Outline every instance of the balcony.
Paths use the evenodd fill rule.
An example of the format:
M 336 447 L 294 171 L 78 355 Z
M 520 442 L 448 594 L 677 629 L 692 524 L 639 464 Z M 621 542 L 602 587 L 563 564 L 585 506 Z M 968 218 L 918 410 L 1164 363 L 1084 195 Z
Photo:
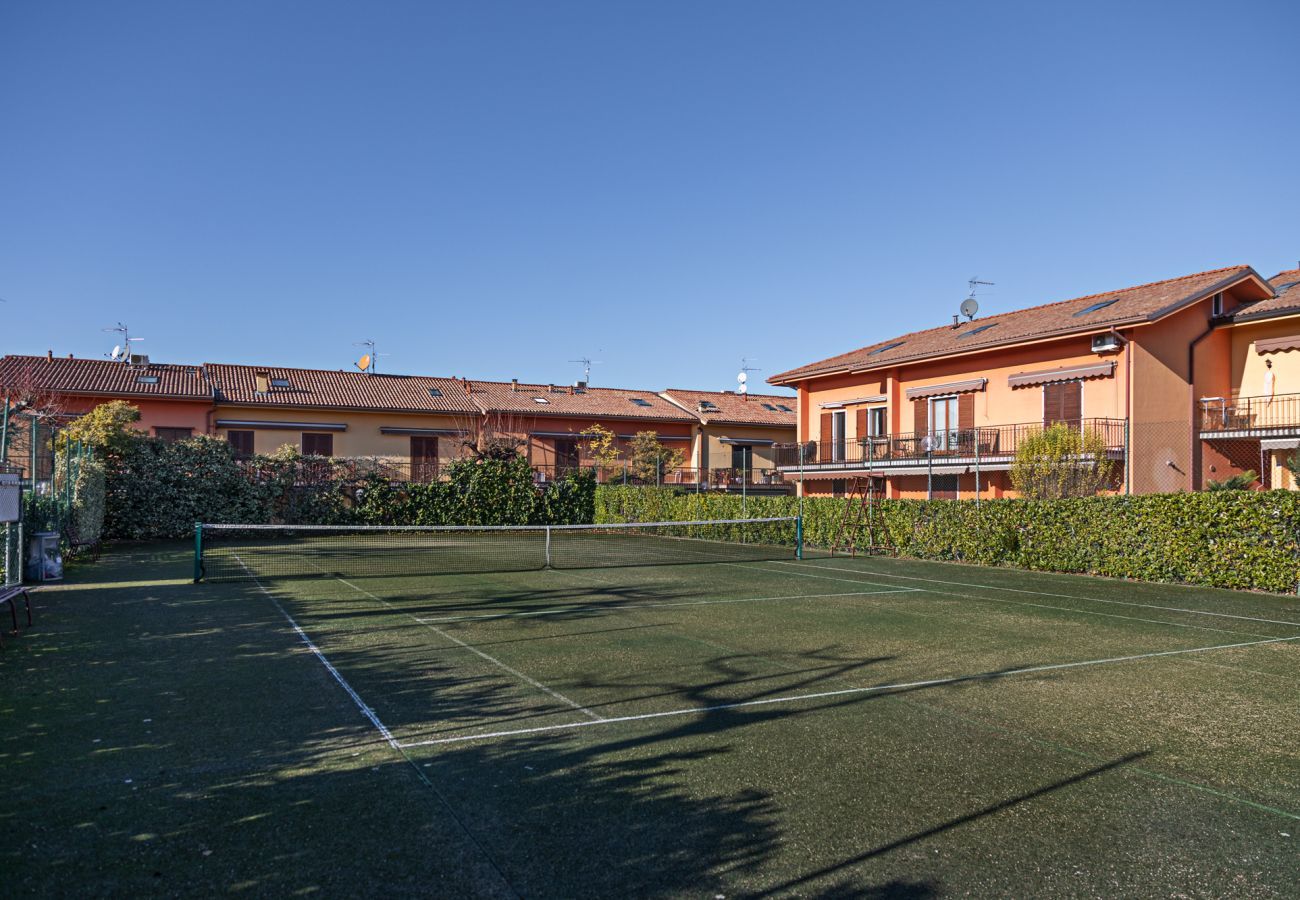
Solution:
M 849 440 L 776 445 L 776 461 L 780 471 L 837 471 L 879 474 L 911 474 L 932 465 L 955 466 L 980 466 L 988 470 L 1007 469 L 1023 441 L 1044 431 L 1044 424 L 1036 422 L 933 432 L 909 433 Z M 1108 456 L 1115 458 L 1122 456 L 1125 444 L 1125 419 L 1093 418 L 1071 423 L 1074 428 L 1098 435 L 1104 443 Z
M 696 491 L 754 491 L 770 493 L 788 493 L 790 489 L 776 468 L 752 469 L 716 468 L 703 469 L 682 467 L 673 468 L 659 473 L 638 471 L 624 465 L 598 466 L 588 463 L 583 463 L 575 468 L 594 470 L 599 484 L 620 484 L 676 487 Z M 534 465 L 533 469 L 538 483 L 545 483 L 561 476 L 576 467 Z
M 1300 435 L 1300 394 L 1284 394 L 1271 396 L 1252 396 L 1233 398 L 1202 398 L 1201 403 L 1201 437 L 1206 439 L 1252 437 L 1280 437 Z

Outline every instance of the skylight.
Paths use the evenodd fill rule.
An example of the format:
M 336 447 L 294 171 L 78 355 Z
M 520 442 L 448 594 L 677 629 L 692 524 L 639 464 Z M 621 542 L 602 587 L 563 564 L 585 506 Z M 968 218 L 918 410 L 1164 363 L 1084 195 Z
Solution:
M 291 385 L 289 380 L 285 379 L 271 379 L 270 384 L 272 387 L 289 388 Z
M 713 401 L 705 400 L 700 401 L 700 406 L 705 409 L 717 409 L 717 405 L 712 402 Z
M 775 405 L 768 403 L 762 403 L 761 405 L 764 409 L 775 412 L 778 411 Z
M 788 406 L 783 404 L 777 404 L 779 410 L 785 412 L 794 412 L 794 410 Z
M 147 384 L 156 384 L 160 382 L 159 376 L 153 375 L 139 375 L 136 380 L 138 383 Z
M 642 398 L 637 398 L 628 398 L 630 402 L 641 407 L 651 407 L 652 405 L 650 402 Z
M 539 397 L 533 397 L 533 402 L 540 404 L 549 404 L 550 402 L 547 398 Z
M 958 339 L 966 338 L 995 327 L 999 323 L 988 323 L 975 328 L 958 335 Z
M 868 355 L 878 355 L 900 346 L 905 342 L 901 341 L 897 341 L 885 345 L 870 351 Z
M 1074 317 L 1080 317 L 1104 308 L 1109 306 L 1118 301 L 1119 298 L 1112 298 L 1112 299 L 1096 302 L 1073 314 Z
M 435 387 L 430 387 L 429 392 L 430 396 L 436 398 L 442 397 L 443 395 L 440 389 Z

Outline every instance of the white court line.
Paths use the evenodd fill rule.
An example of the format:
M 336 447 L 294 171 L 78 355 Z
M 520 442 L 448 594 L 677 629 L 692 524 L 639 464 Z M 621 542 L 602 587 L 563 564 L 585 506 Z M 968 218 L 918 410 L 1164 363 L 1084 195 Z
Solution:
M 1170 656 L 1287 642 L 1300 640 L 1300 635 L 1288 637 L 1148 653 L 1126 656 L 1045 665 L 920 681 L 872 686 L 734 702 L 709 706 L 684 708 L 665 711 L 607 718 L 600 722 L 585 721 L 436 739 L 398 744 L 402 748 L 406 748 L 484 740 L 513 736 L 583 728 L 601 724 L 608 724 L 692 715 L 732 709 L 799 702 L 839 696 L 879 693 L 915 688 L 945 685 L 985 678 L 999 678 L 1039 672 L 1118 663 Z
M 311 640 L 304 631 L 287 612 L 276 598 L 251 571 L 238 554 L 233 554 L 237 560 L 260 590 L 269 598 L 275 607 L 286 619 L 303 642 L 319 660 L 350 697 L 363 714 L 394 749 L 401 749 L 399 744 L 371 707 L 367 705 L 316 645 Z
M 1261 637 L 1269 637 L 1264 634 L 1224 629 L 1209 626 L 1150 619 L 1146 618 L 1079 608 L 1065 607 L 1004 598 L 977 596 L 972 594 L 938 590 L 931 588 L 925 591 L 942 596 L 959 597 L 968 599 L 1058 611 L 1087 616 L 1112 618 L 1233 635 Z M 855 579 L 836 578 L 799 572 L 771 569 L 758 569 L 756 570 L 804 577 L 853 582 Z M 856 570 L 796 563 L 790 565 L 802 565 L 813 568 L 852 572 Z M 1085 601 L 1092 599 L 1045 593 L 1041 596 L 1056 596 Z M 970 585 L 994 592 L 1002 589 L 997 587 Z M 857 582 L 863 584 L 875 584 L 864 580 Z M 885 576 L 890 577 L 906 578 L 909 576 Z M 1147 606 L 1143 604 L 1125 604 L 1137 606 Z M 1122 603 L 1122 601 L 1099 601 L 1106 602 Z M 928 581 L 932 579 L 919 579 L 915 580 Z M 1027 591 L 1019 591 L 1023 593 L 1035 593 Z M 1150 607 L 1160 609 L 1167 609 L 1163 607 Z M 1300 623 L 1295 623 L 1296 627 L 1300 627 Z M 935 583 L 957 584 L 946 582 Z
M 416 621 L 425 624 L 544 616 L 576 612 L 600 611 L 617 612 L 626 609 L 640 609 L 666 607 L 674 607 L 807 599 L 868 596 L 914 592 L 921 592 L 923 588 L 894 588 L 879 591 L 832 593 L 693 601 L 649 603 L 623 603 L 615 605 L 590 604 L 548 608 L 540 610 L 506 613 L 475 614 L 458 616 L 429 618 L 415 617 Z
M 335 577 L 339 582 L 379 602 L 398 613 L 412 619 L 444 638 L 468 650 L 526 683 L 576 710 L 595 722 L 606 721 L 602 717 L 573 700 L 520 671 L 491 656 L 470 644 L 457 638 L 432 624 L 423 621 L 402 610 L 388 601 L 370 592 L 363 589 L 341 577 Z
M 1224 618 L 1300 627 L 1300 622 L 1269 619 L 1265 618 L 1139 603 L 1128 601 L 1123 601 L 998 586 L 967 583 L 895 574 L 870 570 L 844 569 L 839 567 L 819 565 L 782 560 L 776 560 L 778 564 L 791 565 L 835 571 L 860 572 L 867 576 L 884 577 L 982 589 L 1021 593 L 1043 596 L 1169 611 Z

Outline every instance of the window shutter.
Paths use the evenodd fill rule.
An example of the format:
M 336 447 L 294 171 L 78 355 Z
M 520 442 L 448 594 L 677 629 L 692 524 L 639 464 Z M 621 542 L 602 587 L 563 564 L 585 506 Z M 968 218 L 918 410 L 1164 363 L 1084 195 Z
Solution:
M 1081 395 L 1082 383 L 1078 381 L 1072 381 L 1048 384 L 1044 386 L 1044 424 L 1048 426 L 1060 422 L 1065 422 L 1076 426 L 1080 424 L 1082 399 Z
M 967 431 L 974 428 L 974 393 L 967 392 L 959 395 L 958 400 L 958 427 L 960 430 Z
M 859 440 L 865 439 L 868 435 L 868 410 L 864 407 L 856 410 L 856 435 Z
M 929 429 L 928 406 L 928 400 L 924 398 L 913 400 L 914 416 L 914 430 L 918 436 L 927 433 Z
M 819 461 L 830 461 L 833 447 L 833 418 L 831 413 L 823 412 L 820 417 L 819 451 L 818 456 Z

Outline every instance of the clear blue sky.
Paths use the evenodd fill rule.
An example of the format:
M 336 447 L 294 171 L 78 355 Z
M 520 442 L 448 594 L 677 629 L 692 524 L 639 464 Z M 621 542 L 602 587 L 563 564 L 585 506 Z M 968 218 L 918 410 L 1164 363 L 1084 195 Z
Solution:
M 99 329 L 123 319 L 155 359 L 346 367 L 358 356 L 352 341 L 376 338 L 386 371 L 561 382 L 581 374 L 570 358 L 599 358 L 594 384 L 729 389 L 743 356 L 769 374 L 951 317 L 972 274 L 998 283 L 982 300 L 986 313 L 1247 261 L 1268 276 L 1300 260 L 1300 3 L 1149 3 L 594 2 L 67 2 L 12 0 L 0 6 L 0 298 L 0 351 L 100 356 L 114 341 Z

